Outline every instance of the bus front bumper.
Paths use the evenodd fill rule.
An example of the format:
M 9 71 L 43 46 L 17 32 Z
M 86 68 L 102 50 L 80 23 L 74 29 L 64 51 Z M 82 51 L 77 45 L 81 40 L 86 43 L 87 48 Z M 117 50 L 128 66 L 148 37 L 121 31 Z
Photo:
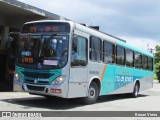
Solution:
M 43 85 L 29 84 L 17 81 L 14 80 L 13 89 L 13 91 L 18 92 L 27 92 L 33 94 L 39 95 L 50 96 L 56 96 L 58 97 L 67 98 L 68 89 L 68 85 L 64 83 L 60 85 Z

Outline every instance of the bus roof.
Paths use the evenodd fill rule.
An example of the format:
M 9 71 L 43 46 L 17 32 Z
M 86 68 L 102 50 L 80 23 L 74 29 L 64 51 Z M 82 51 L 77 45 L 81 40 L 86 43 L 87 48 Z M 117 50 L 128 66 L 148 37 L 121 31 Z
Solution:
M 60 20 L 40 20 L 36 21 L 32 21 L 24 23 L 25 24 L 37 23 L 46 22 L 60 22 L 73 23 L 72 21 Z
M 152 56 L 154 55 L 144 50 L 134 46 L 127 43 L 122 39 L 119 38 L 103 32 L 95 30 L 96 29 L 89 28 L 80 24 L 75 23 L 75 27 L 78 28 L 83 31 L 92 35 L 108 41 L 115 44 L 119 45 L 132 50 L 137 52 L 141 53 L 150 57 L 154 57 Z

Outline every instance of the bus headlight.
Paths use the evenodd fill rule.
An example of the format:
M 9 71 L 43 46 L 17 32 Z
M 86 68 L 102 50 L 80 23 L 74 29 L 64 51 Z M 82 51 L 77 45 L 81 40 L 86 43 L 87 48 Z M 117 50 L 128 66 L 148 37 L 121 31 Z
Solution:
M 54 80 L 53 80 L 51 84 L 55 84 L 56 85 L 61 84 L 64 80 L 65 79 L 61 76 L 59 76 L 59 77 Z
M 19 82 L 23 82 L 23 81 L 19 75 L 20 74 L 16 73 L 14 75 L 14 79 Z

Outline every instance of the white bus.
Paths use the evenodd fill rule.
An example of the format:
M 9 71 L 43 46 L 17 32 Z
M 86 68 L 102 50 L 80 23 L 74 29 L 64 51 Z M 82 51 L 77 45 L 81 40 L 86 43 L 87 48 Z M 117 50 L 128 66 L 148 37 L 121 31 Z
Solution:
M 113 94 L 130 93 L 133 97 L 137 97 L 139 91 L 148 89 L 153 86 L 153 61 L 154 63 L 153 55 L 145 51 L 141 50 L 126 43 L 116 38 L 101 32 L 82 25 L 71 21 L 49 20 L 44 20 L 42 21 L 38 21 L 28 22 L 23 25 L 20 35 L 18 46 L 16 61 L 16 69 L 14 77 L 14 91 L 22 91 L 34 94 L 46 96 L 56 96 L 64 98 L 82 98 L 83 102 L 87 104 L 91 104 L 96 102 L 98 96 Z

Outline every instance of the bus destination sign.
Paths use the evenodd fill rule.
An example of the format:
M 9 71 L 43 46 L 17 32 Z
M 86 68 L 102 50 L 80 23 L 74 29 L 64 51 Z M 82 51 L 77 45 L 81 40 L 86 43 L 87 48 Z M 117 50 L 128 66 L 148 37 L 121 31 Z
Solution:
M 68 23 L 54 22 L 43 22 L 39 23 L 35 23 L 25 24 L 22 29 L 21 32 L 22 33 L 42 33 L 51 32 L 55 33 L 53 32 L 58 33 L 69 33 L 70 31 L 70 25 Z

